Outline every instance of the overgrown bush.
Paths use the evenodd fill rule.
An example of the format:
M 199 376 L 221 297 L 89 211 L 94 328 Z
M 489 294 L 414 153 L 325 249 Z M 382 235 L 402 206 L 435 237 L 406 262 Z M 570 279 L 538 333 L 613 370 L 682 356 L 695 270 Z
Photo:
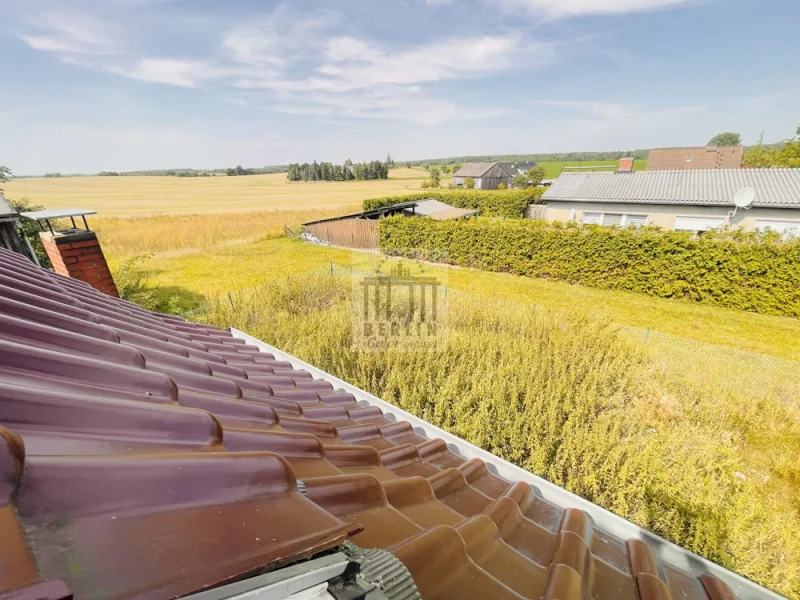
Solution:
M 123 261 L 113 274 L 114 279 L 120 298 L 133 302 L 148 310 L 172 314 L 180 312 L 178 306 L 178 297 L 166 297 L 159 293 L 159 288 L 150 286 L 146 278 L 141 271 L 141 264 L 149 259 L 151 255 L 139 255 Z
M 667 298 L 674 298 L 768 314 L 800 317 L 800 239 L 782 241 L 777 235 L 739 232 L 708 232 L 699 237 L 687 232 L 662 231 L 654 228 L 615 228 L 523 220 L 491 221 L 434 221 L 430 219 L 406 219 L 394 217 L 380 221 L 378 229 L 379 246 L 388 254 L 421 258 L 460 265 L 535 277 L 552 278 L 602 289 L 615 289 Z
M 770 487 L 782 475 L 787 481 L 798 472 L 780 475 L 780 467 L 797 461 L 797 426 L 797 407 L 767 396 L 756 402 L 747 394 L 721 393 L 716 385 L 700 388 L 673 385 L 660 366 L 613 325 L 578 314 L 564 316 L 531 312 L 529 307 L 450 294 L 446 342 L 442 351 L 422 352 L 369 351 L 354 343 L 350 280 L 326 274 L 296 277 L 213 303 L 201 319 L 221 327 L 234 326 L 285 350 L 495 454 L 572 491 L 668 539 L 789 596 L 800 599 L 800 518 L 797 511 L 797 482 L 784 488 Z M 780 461 L 761 456 L 750 464 L 765 464 L 759 473 L 749 467 L 754 431 L 783 441 Z
M 31 245 L 38 260 L 40 265 L 44 268 L 52 269 L 52 264 L 45 250 L 39 235 L 41 228 L 37 222 L 26 219 L 21 219 L 19 227 Z M 10 201 L 13 208 L 19 213 L 43 210 L 43 206 L 34 205 L 26 198 L 16 201 Z
M 419 201 L 432 198 L 459 208 L 475 209 L 479 210 L 482 216 L 512 218 L 522 218 L 525 208 L 530 204 L 539 202 L 545 188 L 540 187 L 521 190 L 501 190 L 495 191 L 483 190 L 461 190 L 435 191 L 406 195 L 368 199 L 363 201 L 363 210 L 371 210 L 385 207 L 404 202 Z

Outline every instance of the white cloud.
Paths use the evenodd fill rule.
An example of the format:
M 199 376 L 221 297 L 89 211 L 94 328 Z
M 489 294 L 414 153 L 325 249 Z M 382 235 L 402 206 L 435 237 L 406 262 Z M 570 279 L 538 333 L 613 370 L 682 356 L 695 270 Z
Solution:
M 302 11 L 288 1 L 264 16 L 243 21 L 216 34 L 216 46 L 205 47 L 205 57 L 160 55 L 149 50 L 144 56 L 135 51 L 135 25 L 130 30 L 126 47 L 98 32 L 115 31 L 108 25 L 82 18 L 51 14 L 38 22 L 38 33 L 25 34 L 24 39 L 35 49 L 53 53 L 64 62 L 141 81 L 190 88 L 211 88 L 235 90 L 240 99 L 259 96 L 278 111 L 308 114 L 409 121 L 424 124 L 438 124 L 468 114 L 478 119 L 504 112 L 492 107 L 472 107 L 465 110 L 450 99 L 435 97 L 431 88 L 440 82 L 499 75 L 536 68 L 554 61 L 556 45 L 548 42 L 531 43 L 518 31 L 511 30 L 489 35 L 438 35 L 430 41 L 387 43 L 357 34 L 353 20 L 330 10 Z
M 533 15 L 540 15 L 546 19 L 557 19 L 589 15 L 616 14 L 649 11 L 683 5 L 697 5 L 707 0 L 483 0 L 512 9 L 523 9 Z M 433 0 L 433 3 L 438 3 L 442 0 Z
M 136 61 L 132 68 L 111 68 L 112 71 L 130 78 L 155 83 L 160 83 L 182 87 L 196 87 L 200 81 L 214 76 L 210 66 L 200 61 L 183 60 L 175 59 L 145 58 Z
M 113 55 L 119 51 L 118 45 L 111 34 L 114 30 L 113 25 L 88 16 L 59 13 L 47 13 L 32 22 L 32 26 L 40 32 L 33 34 L 19 34 L 20 38 L 24 40 L 33 49 L 61 54 Z
M 554 44 L 523 44 L 522 36 L 515 32 L 498 35 L 454 37 L 433 42 L 390 46 L 347 32 L 346 19 L 329 11 L 309 17 L 283 4 L 267 17 L 227 32 L 221 44 L 225 59 L 239 66 L 249 65 L 246 75 L 233 79 L 233 85 L 238 89 L 273 93 L 280 99 L 275 109 L 286 113 L 401 120 L 424 124 L 439 124 L 466 112 L 453 102 L 432 96 L 427 88 L 438 82 L 503 73 L 515 69 L 529 69 L 549 62 L 555 58 Z M 469 114 L 482 118 L 499 113 L 496 108 L 470 109 Z

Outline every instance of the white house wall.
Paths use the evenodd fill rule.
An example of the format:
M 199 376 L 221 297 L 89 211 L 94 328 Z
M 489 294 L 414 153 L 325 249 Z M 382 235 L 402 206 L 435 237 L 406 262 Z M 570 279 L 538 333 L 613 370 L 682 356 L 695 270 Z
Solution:
M 655 225 L 668 230 L 673 230 L 677 216 L 726 218 L 732 211 L 732 207 L 719 207 L 668 205 L 573 201 L 548 201 L 546 215 L 546 221 L 569 221 L 571 209 L 575 209 L 575 221 L 581 224 L 584 212 L 595 213 L 618 213 L 648 216 L 648 225 Z M 753 230 L 758 220 L 768 220 L 800 223 L 800 209 L 753 208 L 749 210 L 739 209 L 730 224 L 735 227 L 740 227 L 748 231 Z

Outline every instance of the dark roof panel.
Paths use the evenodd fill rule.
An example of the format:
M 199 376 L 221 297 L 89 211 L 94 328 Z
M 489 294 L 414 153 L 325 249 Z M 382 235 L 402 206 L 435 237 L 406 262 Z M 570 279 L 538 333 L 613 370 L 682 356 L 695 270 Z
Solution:
M 338 545 L 349 535 L 357 545 L 389 549 L 406 564 L 425 598 L 599 598 L 715 600 L 734 597 L 729 586 L 710 572 L 735 583 L 740 600 L 777 597 L 681 550 L 672 562 L 663 561 L 665 540 L 652 546 L 637 538 L 635 526 L 609 514 L 601 528 L 589 514 L 568 503 L 545 499 L 536 487 L 508 475 L 525 473 L 489 455 L 459 454 L 468 445 L 386 404 L 360 405 L 367 394 L 292 358 L 214 328 L 155 313 L 101 294 L 86 285 L 37 268 L 19 256 L 0 250 L 0 587 L 0 598 L 60 600 L 67 597 L 108 599 L 176 597 L 293 562 Z

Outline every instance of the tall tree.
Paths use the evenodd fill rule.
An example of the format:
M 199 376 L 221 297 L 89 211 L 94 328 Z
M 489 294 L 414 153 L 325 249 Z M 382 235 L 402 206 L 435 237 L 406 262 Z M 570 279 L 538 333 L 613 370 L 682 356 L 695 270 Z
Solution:
M 741 134 L 734 132 L 722 132 L 710 139 L 707 145 L 712 146 L 737 146 L 741 145 Z
M 546 175 L 546 171 L 543 167 L 537 166 L 527 171 L 526 175 L 532 185 L 539 185 L 544 179 Z
M 441 184 L 441 173 L 439 167 L 432 167 L 429 172 L 430 172 L 430 176 L 429 187 L 434 188 L 439 188 Z

